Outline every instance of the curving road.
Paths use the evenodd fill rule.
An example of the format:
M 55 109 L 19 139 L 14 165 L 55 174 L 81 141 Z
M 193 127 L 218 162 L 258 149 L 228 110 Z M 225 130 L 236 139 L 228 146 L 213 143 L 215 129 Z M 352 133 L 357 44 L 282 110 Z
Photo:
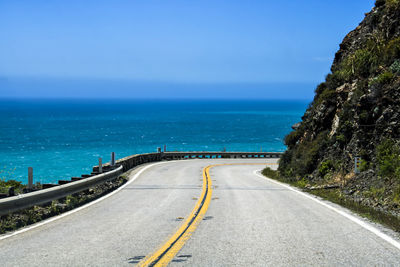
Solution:
M 321 266 L 354 265 L 358 266 L 389 265 L 398 266 L 400 262 L 400 249 L 369 230 L 329 208 L 284 186 L 259 176 L 255 173 L 267 164 L 276 168 L 276 159 L 209 160 L 201 159 L 158 163 L 141 167 L 131 172 L 131 178 L 135 179 L 119 191 L 101 201 L 63 217 L 21 233 L 8 237 L 0 237 L 0 266 L 116 266 L 138 264 L 145 262 L 144 257 L 151 255 L 165 244 L 182 226 L 202 196 L 204 179 L 203 171 L 206 166 L 213 164 L 240 163 L 259 163 L 265 165 L 230 165 L 216 166 L 209 169 L 209 177 L 212 189 L 210 203 L 189 239 L 181 242 L 183 246 L 171 260 L 170 266 L 233 266 L 237 265 L 268 266 L 308 265 Z M 395 234 L 388 230 L 380 227 L 384 231 L 395 238 Z M 340 211 L 344 210 L 330 203 Z

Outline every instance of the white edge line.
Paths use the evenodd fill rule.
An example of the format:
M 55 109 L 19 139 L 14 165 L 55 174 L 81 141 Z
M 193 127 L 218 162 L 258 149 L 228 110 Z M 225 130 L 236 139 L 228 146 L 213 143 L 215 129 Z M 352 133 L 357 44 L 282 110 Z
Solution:
M 271 182 L 287 188 L 290 190 L 295 192 L 307 198 L 312 200 L 329 209 L 343 216 L 364 228 L 365 229 L 371 232 L 382 239 L 386 241 L 395 247 L 400 250 L 400 243 L 391 237 L 369 224 L 357 218 L 356 217 L 336 208 L 322 201 L 311 195 L 309 195 L 283 183 L 279 182 L 267 177 L 260 174 L 259 171 L 254 171 L 253 173 L 258 176 Z
M 117 193 L 123 189 L 128 185 L 134 181 L 146 170 L 151 167 L 162 164 L 172 162 L 170 161 L 166 162 L 160 162 L 154 163 L 144 167 L 133 176 L 133 178 L 123 185 L 110 193 L 102 197 L 88 203 L 80 207 L 48 219 L 33 225 L 14 232 L 0 237 L 0 241 L 11 237 L 28 231 L 57 220 L 67 216 L 84 209 L 89 207 L 95 204 L 108 198 Z

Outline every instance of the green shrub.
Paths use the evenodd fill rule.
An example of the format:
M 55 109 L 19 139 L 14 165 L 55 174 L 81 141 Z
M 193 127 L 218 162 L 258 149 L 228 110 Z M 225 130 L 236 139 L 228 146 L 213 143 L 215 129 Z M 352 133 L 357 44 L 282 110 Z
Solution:
M 345 144 L 346 142 L 346 137 L 342 134 L 340 134 L 335 137 L 337 142 L 339 142 L 339 144 Z
M 22 182 L 11 179 L 12 175 L 13 176 L 15 168 L 13 169 L 9 169 L 5 167 L 2 169 L 0 169 L 0 192 L 5 193 L 7 193 L 9 188 L 12 187 L 14 187 L 15 193 L 18 193 L 22 191 L 25 186 Z
M 399 6 L 400 1 L 398 0 L 386 0 L 386 5 L 387 7 L 393 9 L 391 8 L 395 8 Z
M 324 90 L 321 94 L 319 98 L 319 101 L 325 101 L 330 102 L 335 101 L 336 97 L 336 93 L 337 94 L 335 89 L 326 89 L 328 90 Z
M 327 88 L 318 95 L 315 96 L 313 103 L 313 107 L 316 107 L 320 105 L 324 102 L 331 102 L 331 103 L 335 102 L 337 93 L 336 94 L 336 89 L 331 89 Z
M 291 174 L 297 178 L 305 176 L 312 173 L 318 165 L 320 159 L 319 156 L 321 152 L 325 149 L 327 145 L 329 140 L 327 136 L 327 131 L 320 132 L 314 140 L 304 141 L 298 144 L 293 150 L 288 150 L 291 152 L 285 153 L 284 158 L 281 158 L 279 169 L 281 175 L 289 178 L 287 170 L 291 169 Z
M 382 200 L 384 198 L 385 188 L 379 188 L 372 186 L 371 186 L 369 190 L 370 191 L 367 191 L 363 192 L 363 195 L 367 197 L 372 198 L 376 200 Z
M 364 110 L 360 113 L 359 117 L 361 122 L 365 122 L 369 120 L 368 119 L 370 115 L 369 111 Z
M 322 177 L 324 177 L 334 169 L 334 164 L 332 160 L 325 160 L 321 162 L 318 168 L 318 174 Z
M 340 71 L 336 70 L 326 76 L 326 88 L 334 89 L 338 87 L 343 84 L 344 81 L 340 74 Z
M 9 215 L 7 218 L 0 220 L 0 233 L 3 233 L 7 231 L 11 231 L 17 229 L 17 225 L 16 225 L 15 221 L 9 219 L 10 217 Z
M 400 37 L 391 40 L 386 42 L 384 37 L 378 35 L 374 35 L 366 41 L 363 48 L 357 50 L 352 54 L 348 56 L 341 62 L 340 66 L 336 72 L 340 79 L 344 81 L 350 81 L 356 78 L 368 78 L 371 74 L 375 73 L 379 66 L 384 65 L 388 66 L 392 64 L 394 60 L 400 58 Z M 390 75 L 389 73 L 384 75 Z
M 379 66 L 384 65 L 388 66 L 392 64 L 394 60 L 400 58 L 400 37 L 391 40 L 386 42 L 384 37 L 378 35 L 374 35 L 367 40 L 362 48 L 357 50 L 353 53 L 344 58 L 340 64 L 339 68 L 334 71 L 333 74 L 327 76 L 326 83 L 328 88 L 335 88 L 344 81 L 350 81 L 357 78 L 368 78 L 371 74 L 375 73 Z M 399 0 L 389 0 L 398 5 Z M 333 86 L 328 86 L 333 81 Z M 319 92 L 322 89 L 317 88 Z
M 379 55 L 375 54 L 375 51 L 371 51 L 364 49 L 360 49 L 355 52 L 354 57 L 354 61 L 355 75 L 363 77 L 367 77 L 371 74 L 370 73 L 374 71 L 377 66 L 378 60 L 378 56 Z
M 294 130 L 296 131 L 293 131 L 286 136 L 285 137 L 284 141 L 286 146 L 288 146 L 290 148 L 294 146 L 296 146 L 295 145 L 301 136 L 301 132 L 298 130 Z
M 315 90 L 315 94 L 318 95 L 322 93 L 323 91 L 327 89 L 327 85 L 324 81 L 323 83 L 320 83 Z
M 359 77 L 364 78 L 368 77 L 371 73 L 375 71 L 378 65 L 379 61 L 379 56 L 376 50 L 377 50 L 378 46 L 373 47 L 372 45 L 368 45 L 372 48 L 360 49 L 356 50 L 355 52 L 343 60 L 338 73 L 341 78 L 346 81 L 350 81 L 355 78 Z
M 299 171 L 300 176 L 305 176 L 303 175 L 310 174 L 314 170 L 318 163 L 318 157 L 320 150 L 322 146 L 322 142 L 323 142 L 322 138 L 317 138 L 317 139 L 309 143 L 304 145 L 301 150 L 300 149 L 298 153 L 302 153 L 301 151 L 302 149 L 304 154 L 303 159 L 303 167 L 300 163 L 299 168 L 300 173 Z M 307 144 L 308 145 L 308 147 L 306 148 Z
M 395 74 L 400 75 L 400 59 L 397 59 L 397 61 L 396 59 L 390 67 L 390 70 Z
M 394 74 L 390 71 L 386 71 L 382 73 L 381 74 L 374 78 L 370 81 L 369 86 L 379 85 L 383 85 L 388 84 L 393 80 L 394 76 Z
M 368 160 L 361 159 L 360 170 L 362 172 L 368 170 L 370 167 L 370 162 L 366 161 Z
M 7 180 L 9 181 L 0 180 L 0 192 L 5 193 L 7 193 L 9 188 L 12 187 L 14 187 L 15 194 L 16 193 L 22 192 L 22 191 L 25 186 L 25 185 L 22 184 L 22 182 L 14 180 Z
M 340 76 L 340 79 L 346 81 L 350 81 L 354 74 L 355 74 L 354 61 L 354 56 L 353 56 L 345 59 L 342 63 L 339 70 L 336 73 L 339 78 Z
M 280 175 L 286 178 L 290 178 L 290 179 L 295 176 L 294 170 L 292 166 L 292 162 L 294 158 L 294 153 L 295 149 L 293 148 L 294 149 L 289 149 L 284 152 L 280 158 L 279 161 L 278 172 L 279 170 Z
M 393 191 L 392 198 L 393 196 L 393 200 L 396 204 L 400 204 L 400 185 L 397 185 Z
M 41 220 L 41 213 L 37 211 L 40 209 L 38 206 L 32 206 L 34 207 L 23 212 L 26 214 L 27 218 L 26 224 L 32 224 L 37 222 Z
M 74 208 L 78 203 L 78 199 L 75 197 L 71 195 L 67 196 L 66 199 L 65 204 L 66 204 L 68 208 Z
M 348 121 L 343 121 L 339 122 L 338 133 L 340 133 L 339 136 L 342 135 L 344 137 L 344 141 L 347 142 L 351 137 L 353 133 L 353 126 L 352 122 Z
M 62 212 L 62 209 L 57 200 L 53 200 L 51 203 L 50 208 L 50 212 L 51 210 L 52 214 L 58 214 Z
M 400 36 L 389 41 L 384 48 L 383 53 L 383 60 L 384 60 L 386 64 L 391 64 L 393 63 L 395 59 L 399 59 L 400 57 Z
M 303 178 L 295 182 L 294 185 L 300 188 L 305 188 L 307 185 L 308 184 L 304 177 Z
M 267 167 L 263 169 L 262 172 L 263 175 L 270 178 L 275 179 L 279 178 L 279 173 L 277 171 L 270 169 L 272 168 Z
M 400 150 L 397 144 L 393 140 L 389 139 L 386 139 L 380 143 L 377 147 L 378 174 L 382 176 L 393 178 L 395 177 L 400 178 Z

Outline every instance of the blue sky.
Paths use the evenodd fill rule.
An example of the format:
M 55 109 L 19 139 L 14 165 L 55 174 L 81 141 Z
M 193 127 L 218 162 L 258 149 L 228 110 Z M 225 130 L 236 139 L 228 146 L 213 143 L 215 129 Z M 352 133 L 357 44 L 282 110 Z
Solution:
M 188 1 L 151 1 L 94 1 L 90 0 L 80 1 L 10 1 L 0 1 L 0 97 L 105 97 L 119 95 L 123 97 L 158 98 L 223 98 L 225 94 L 227 98 L 311 98 L 315 87 L 327 74 L 339 44 L 347 33 L 356 27 L 373 5 L 374 0 L 346 0 L 324 1 L 318 0 L 256 1 Z

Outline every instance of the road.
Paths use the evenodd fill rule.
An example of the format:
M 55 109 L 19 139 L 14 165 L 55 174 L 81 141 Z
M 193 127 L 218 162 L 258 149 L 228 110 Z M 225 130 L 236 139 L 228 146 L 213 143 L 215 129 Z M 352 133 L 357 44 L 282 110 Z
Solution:
M 350 265 L 359 266 L 388 265 L 398 266 L 400 262 L 400 250 L 374 233 L 327 207 L 286 187 L 255 174 L 267 164 L 276 168 L 276 159 L 259 159 L 211 160 L 192 160 L 165 162 L 139 168 L 132 172 L 133 181 L 116 193 L 96 203 L 69 215 L 7 238 L 0 239 L 0 266 L 106 266 L 141 265 L 179 231 L 190 217 L 194 209 L 201 201 L 204 194 L 204 168 L 212 164 L 243 163 L 247 165 L 222 165 L 209 168 L 210 192 L 209 203 L 205 202 L 201 215 L 186 240 L 180 241 L 182 246 L 171 259 L 170 266 L 297 266 L 301 265 L 324 266 Z M 393 235 L 389 230 L 383 230 Z

